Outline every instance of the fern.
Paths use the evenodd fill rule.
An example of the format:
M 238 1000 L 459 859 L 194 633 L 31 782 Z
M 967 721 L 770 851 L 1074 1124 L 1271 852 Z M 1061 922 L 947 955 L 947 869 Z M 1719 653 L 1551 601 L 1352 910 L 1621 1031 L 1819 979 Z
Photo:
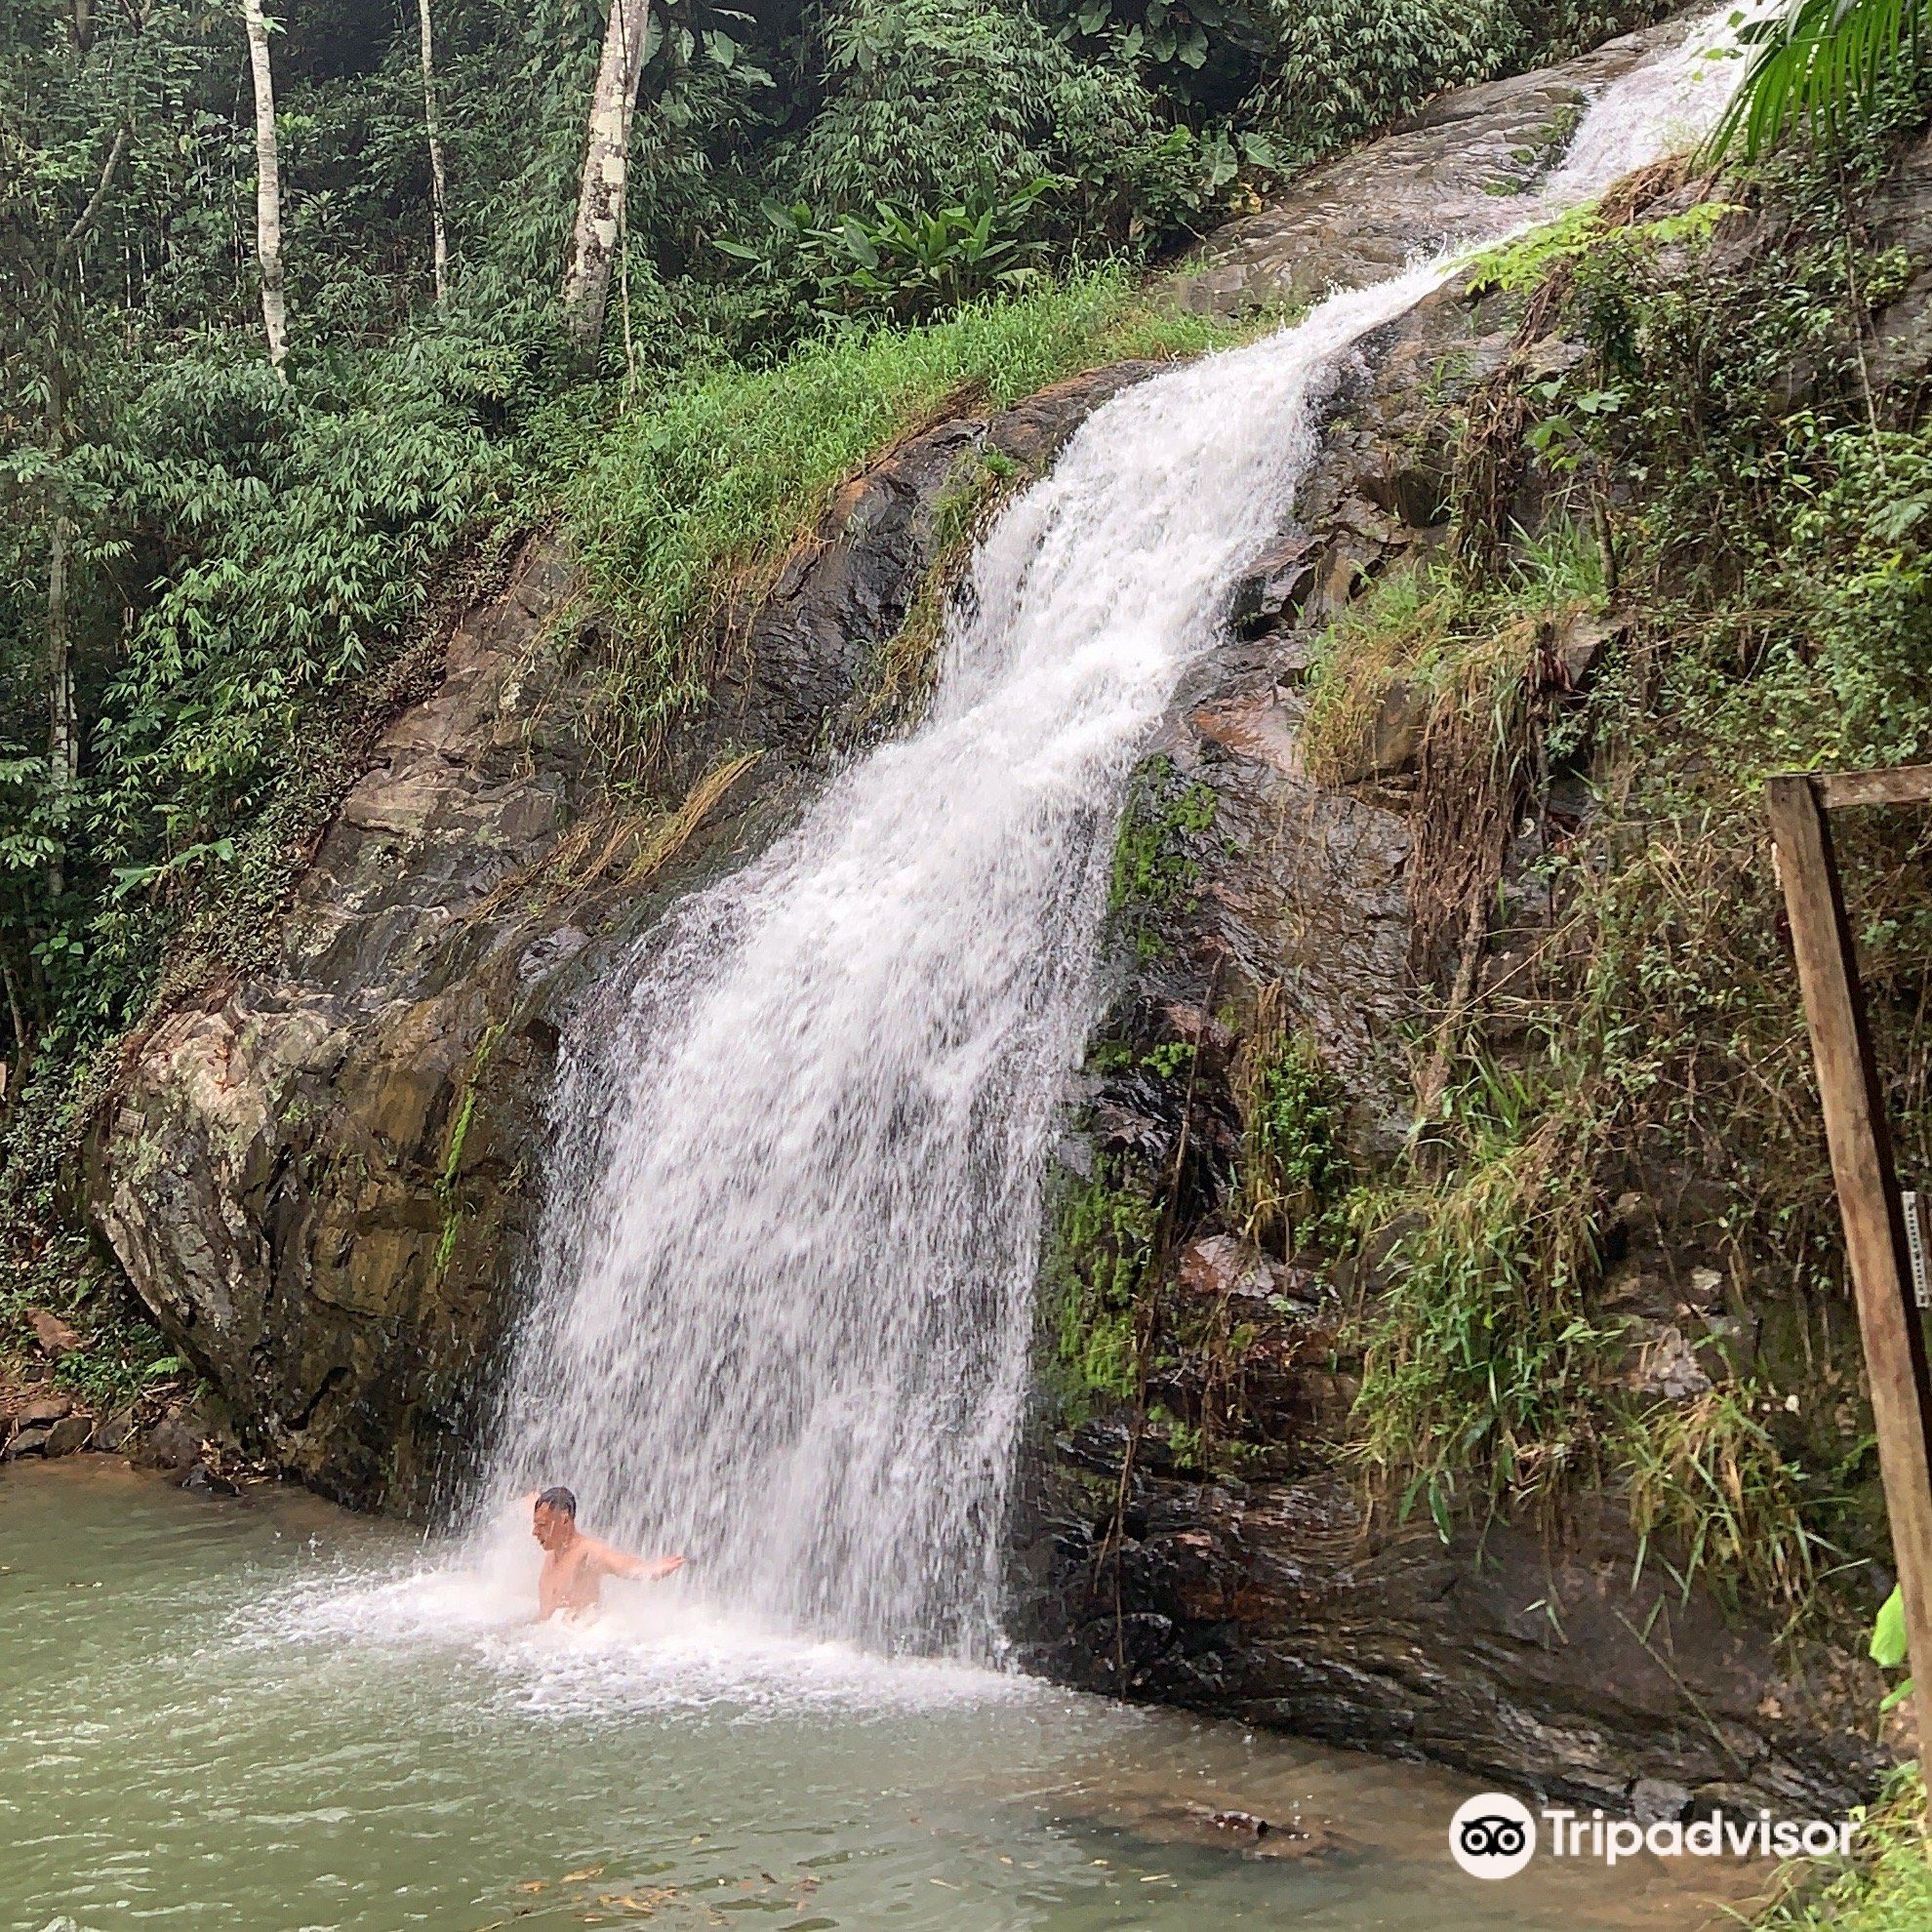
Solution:
M 1738 149 L 1745 160 L 1756 160 L 1801 130 L 1817 145 L 1835 141 L 1870 111 L 1888 78 L 1901 71 L 1919 73 L 1925 61 L 1925 19 L 1931 0 L 1791 0 L 1782 18 L 1746 24 L 1738 37 L 1756 48 L 1743 84 L 1711 140 L 1709 153 L 1712 161 Z

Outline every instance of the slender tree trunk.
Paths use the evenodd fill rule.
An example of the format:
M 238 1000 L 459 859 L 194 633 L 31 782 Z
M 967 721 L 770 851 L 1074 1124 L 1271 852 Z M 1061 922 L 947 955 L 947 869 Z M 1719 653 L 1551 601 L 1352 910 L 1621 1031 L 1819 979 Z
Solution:
M 432 0 L 418 0 L 422 78 L 425 132 L 431 174 L 431 202 L 434 285 L 437 303 L 440 307 L 447 302 L 448 255 L 446 221 L 446 177 L 434 77 L 432 20 Z
M 267 24 L 261 0 L 242 0 L 250 52 L 254 90 L 258 171 L 257 197 L 257 240 L 263 322 L 271 363 L 280 373 L 286 356 L 286 317 L 281 252 L 281 214 L 275 111 Z
M 610 0 L 607 27 L 589 118 L 579 207 L 561 291 L 569 330 L 580 343 L 592 346 L 601 337 L 614 262 L 624 217 L 630 127 L 644 60 L 650 0 Z
M 14 973 L 8 963 L 0 959 L 0 983 L 4 987 L 15 1044 L 14 1068 L 24 1068 L 27 1063 L 30 1045 L 26 1020 L 23 1013 Z M 9 1084 L 5 1077 L 0 1077 L 0 1098 Z M 0 1076 L 6 1072 L 6 1063 L 0 1063 Z M 17 1080 L 10 1084 L 16 1087 L 20 1084 Z
M 56 852 L 47 868 L 50 895 L 58 900 L 64 888 L 63 858 L 67 816 L 77 780 L 77 753 L 68 615 L 68 565 L 71 543 L 71 522 L 63 506 L 53 515 L 50 539 L 47 610 L 49 734 L 49 781 L 58 827 Z

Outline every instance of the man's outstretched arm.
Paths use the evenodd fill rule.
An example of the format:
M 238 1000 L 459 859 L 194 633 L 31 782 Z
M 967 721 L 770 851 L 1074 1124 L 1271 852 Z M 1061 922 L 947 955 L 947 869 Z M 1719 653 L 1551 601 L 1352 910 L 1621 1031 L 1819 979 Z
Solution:
M 681 1553 L 650 1558 L 631 1555 L 596 1539 L 584 1538 L 591 1546 L 591 1556 L 603 1570 L 621 1577 L 643 1580 L 658 1580 L 667 1576 L 684 1566 L 686 1559 Z

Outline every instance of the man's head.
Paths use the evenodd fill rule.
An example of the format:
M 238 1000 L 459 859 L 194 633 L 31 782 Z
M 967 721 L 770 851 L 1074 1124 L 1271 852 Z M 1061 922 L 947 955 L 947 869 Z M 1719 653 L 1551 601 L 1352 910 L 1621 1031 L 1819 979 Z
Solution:
M 533 1509 L 533 1536 L 545 1550 L 552 1550 L 566 1547 L 576 1534 L 577 1502 L 574 1493 L 565 1486 L 553 1486 L 537 1495 Z

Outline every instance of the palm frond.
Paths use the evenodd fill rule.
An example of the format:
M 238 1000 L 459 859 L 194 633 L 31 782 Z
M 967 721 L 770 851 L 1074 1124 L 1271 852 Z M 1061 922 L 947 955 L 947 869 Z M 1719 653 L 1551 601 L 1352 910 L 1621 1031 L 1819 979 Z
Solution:
M 1832 141 L 1868 109 L 1887 74 L 1898 68 L 1914 69 L 1924 60 L 1927 45 L 1925 26 L 1932 0 L 1792 0 L 1781 17 L 1744 26 L 1738 37 L 1755 48 L 1743 82 L 1707 146 L 1707 159 L 1714 162 L 1738 146 L 1746 160 L 1756 159 L 1800 130 L 1816 144 Z

